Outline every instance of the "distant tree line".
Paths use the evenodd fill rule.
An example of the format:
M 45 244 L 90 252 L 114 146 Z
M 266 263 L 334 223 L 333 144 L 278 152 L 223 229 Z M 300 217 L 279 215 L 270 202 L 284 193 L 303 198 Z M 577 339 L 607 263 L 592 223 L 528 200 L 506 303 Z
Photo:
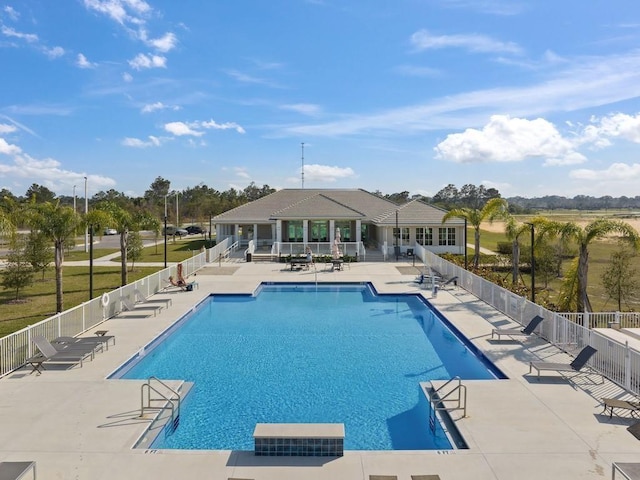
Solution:
M 176 201 L 179 207 L 179 223 L 205 223 L 209 218 L 239 206 L 275 192 L 275 189 L 265 185 L 258 187 L 253 181 L 243 190 L 230 189 L 225 191 L 219 191 L 202 184 L 182 190 L 171 189 L 171 181 L 158 176 L 141 197 L 130 197 L 113 189 L 99 192 L 88 199 L 89 210 L 108 203 L 130 212 L 142 212 L 159 219 L 163 219 L 166 205 L 166 211 L 169 223 L 176 223 Z M 29 203 L 58 203 L 62 206 L 76 207 L 77 213 L 84 213 L 84 198 L 76 196 L 75 203 L 72 195 L 58 195 L 45 186 L 32 184 L 23 196 L 17 196 L 7 189 L 0 190 L 0 208 L 8 214 L 17 205 Z
M 584 195 L 578 195 L 570 198 L 554 195 L 534 198 L 526 198 L 519 196 L 508 198 L 509 204 L 528 211 L 541 210 L 567 209 L 586 210 L 628 209 L 640 209 L 640 196 L 630 197 L 625 196 L 615 197 L 609 196 L 595 197 Z

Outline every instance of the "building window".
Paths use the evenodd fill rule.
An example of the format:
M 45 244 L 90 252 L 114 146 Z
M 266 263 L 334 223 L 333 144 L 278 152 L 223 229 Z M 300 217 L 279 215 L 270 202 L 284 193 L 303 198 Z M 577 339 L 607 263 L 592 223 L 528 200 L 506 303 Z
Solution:
M 439 245 L 448 245 L 446 246 L 456 245 L 456 229 L 453 227 L 448 227 L 444 228 L 439 228 Z
M 287 230 L 288 236 L 286 241 L 291 242 L 303 242 L 303 221 L 289 221 Z
M 348 222 L 342 221 L 335 221 L 335 227 L 340 229 L 341 242 L 349 242 L 354 241 L 351 237 L 351 223 L 347 221 Z
M 328 242 L 328 221 L 311 221 L 310 224 L 310 233 L 309 240 L 313 242 Z
M 417 227 L 416 230 L 416 242 L 421 245 L 433 245 L 433 229 L 429 227 L 423 228 L 425 227 Z
M 400 231 L 400 241 L 397 243 L 400 245 L 404 245 L 409 243 L 409 241 L 410 235 L 409 237 L 410 229 L 407 227 L 403 227 L 401 228 L 393 228 L 393 235 L 394 239 L 398 239 L 398 234 Z

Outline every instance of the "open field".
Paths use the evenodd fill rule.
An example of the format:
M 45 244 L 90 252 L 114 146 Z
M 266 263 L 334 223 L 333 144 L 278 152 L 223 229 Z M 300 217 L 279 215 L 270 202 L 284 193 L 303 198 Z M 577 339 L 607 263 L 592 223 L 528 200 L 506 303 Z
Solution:
M 602 286 L 601 278 L 608 265 L 612 251 L 618 250 L 618 243 L 612 238 L 592 242 L 589 247 L 589 268 L 588 277 L 589 281 L 588 290 L 594 311 L 614 311 L 618 309 L 616 303 L 608 297 Z M 638 214 L 631 214 L 627 211 L 590 211 L 586 212 L 572 211 L 555 211 L 551 212 L 541 212 L 538 216 L 543 216 L 556 221 L 571 221 L 583 226 L 598 218 L 612 218 L 622 220 L 640 232 L 640 219 Z M 496 221 L 491 224 L 487 222 L 482 224 L 481 233 L 481 247 L 491 250 L 496 251 L 498 242 L 508 242 L 504 233 L 505 227 L 504 222 Z M 548 287 L 550 300 L 553 301 L 561 286 L 561 279 L 556 279 L 549 283 Z M 623 311 L 640 311 L 640 293 L 636 298 L 632 299 L 628 305 L 623 305 Z M 637 272 L 637 276 L 640 280 L 640 256 L 636 256 L 632 261 L 632 266 Z M 523 280 L 527 286 L 531 286 L 531 278 L 529 274 L 522 274 Z M 519 222 L 530 221 L 534 216 L 516 216 Z M 529 236 L 525 235 L 522 241 L 524 248 L 529 248 Z M 468 243 L 473 244 L 473 229 L 468 229 Z M 536 278 L 537 294 L 539 296 L 542 285 L 539 278 Z M 563 272 L 569 267 L 570 260 L 563 262 Z M 468 248 L 469 259 L 473 254 L 473 248 Z

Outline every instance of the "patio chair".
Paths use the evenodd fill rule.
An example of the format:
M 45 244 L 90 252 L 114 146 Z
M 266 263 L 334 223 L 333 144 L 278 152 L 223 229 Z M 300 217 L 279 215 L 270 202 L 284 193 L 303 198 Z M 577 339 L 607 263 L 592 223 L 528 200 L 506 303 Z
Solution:
M 587 363 L 597 351 L 596 349 L 588 345 L 582 349 L 571 363 L 560 363 L 539 361 L 537 362 L 530 362 L 530 367 L 529 374 L 532 374 L 532 369 L 536 369 L 538 380 L 540 377 L 540 372 L 543 371 L 569 372 L 574 373 L 587 373 L 582 371 L 586 366 Z
M 501 336 L 502 335 L 513 336 L 520 335 L 524 335 L 528 336 L 532 334 L 537 327 L 541 324 L 544 319 L 541 316 L 537 315 L 532 318 L 532 320 L 523 328 L 497 328 L 492 330 L 492 334 L 491 338 L 493 339 L 496 334 L 499 341 Z

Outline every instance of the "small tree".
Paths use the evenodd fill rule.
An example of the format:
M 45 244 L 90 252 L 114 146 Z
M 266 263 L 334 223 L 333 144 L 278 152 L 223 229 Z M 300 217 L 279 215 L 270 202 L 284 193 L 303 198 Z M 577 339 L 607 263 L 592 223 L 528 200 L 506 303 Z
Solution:
M 134 268 L 135 261 L 141 259 L 144 246 L 141 236 L 139 232 L 130 232 L 127 244 L 127 257 L 131 262 L 131 272 Z
M 633 258 L 636 254 L 627 248 L 622 248 L 613 252 L 610 257 L 610 261 L 607 268 L 603 273 L 601 279 L 605 290 L 610 298 L 616 301 L 618 311 L 622 311 L 622 302 L 627 303 L 638 289 L 639 283 L 635 277 L 637 271 L 631 266 Z
M 25 248 L 25 254 L 35 273 L 42 272 L 42 280 L 44 280 L 46 270 L 54 260 L 54 254 L 53 247 L 49 239 L 43 234 L 37 231 L 32 231 L 27 238 Z
M 6 289 L 11 289 L 15 291 L 15 300 L 18 301 L 20 290 L 32 284 L 34 271 L 30 264 L 26 254 L 26 241 L 23 236 L 17 235 L 12 242 L 12 248 L 8 253 L 6 266 L 2 273 L 2 286 Z

